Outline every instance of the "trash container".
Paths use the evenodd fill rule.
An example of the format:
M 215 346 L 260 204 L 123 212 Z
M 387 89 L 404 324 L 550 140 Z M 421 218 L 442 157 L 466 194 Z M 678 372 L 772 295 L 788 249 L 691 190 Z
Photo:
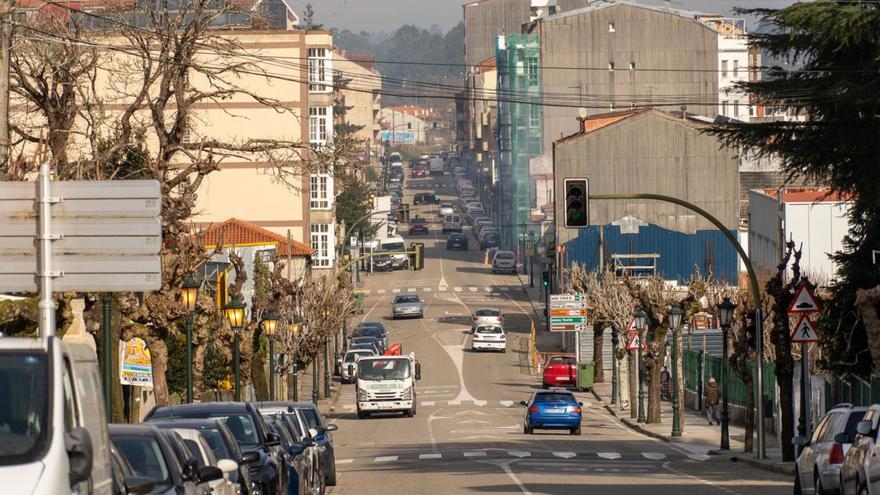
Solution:
M 363 312 L 363 306 L 365 295 L 365 291 L 355 290 L 353 294 L 355 305 L 356 312 L 362 314 Z
M 593 388 L 594 380 L 595 362 L 589 361 L 591 362 L 584 362 L 578 363 L 577 374 L 577 388 L 582 391 L 586 390 L 590 390 Z

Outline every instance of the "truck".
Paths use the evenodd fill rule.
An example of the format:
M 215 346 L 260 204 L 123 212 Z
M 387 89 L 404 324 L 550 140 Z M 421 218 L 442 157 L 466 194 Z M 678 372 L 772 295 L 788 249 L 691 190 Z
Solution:
M 445 170 L 445 163 L 441 158 L 437 157 L 433 157 L 429 159 L 429 171 L 431 175 L 443 175 Z
M 349 364 L 349 376 L 356 376 L 357 414 L 360 419 L 368 418 L 372 413 L 402 412 L 406 417 L 413 417 L 416 413 L 417 404 L 416 383 L 421 378 L 421 367 L 415 356 L 415 352 L 407 355 L 361 357 L 354 363 Z

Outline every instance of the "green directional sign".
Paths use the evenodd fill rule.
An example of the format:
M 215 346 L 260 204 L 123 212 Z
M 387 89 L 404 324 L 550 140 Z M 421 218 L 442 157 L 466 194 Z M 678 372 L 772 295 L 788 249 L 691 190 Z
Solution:
M 550 320 L 551 325 L 558 325 L 573 324 L 577 325 L 586 323 L 586 317 L 580 316 L 573 317 L 551 317 Z

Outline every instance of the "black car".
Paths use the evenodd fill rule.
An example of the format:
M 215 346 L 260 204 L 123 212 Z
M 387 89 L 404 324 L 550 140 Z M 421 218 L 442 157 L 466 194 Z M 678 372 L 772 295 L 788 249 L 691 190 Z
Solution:
M 391 254 L 377 253 L 371 257 L 372 266 L 374 271 L 392 271 L 394 268 L 394 258 Z
M 250 461 L 248 465 L 253 484 L 258 487 L 261 494 L 278 495 L 287 491 L 287 469 L 280 469 L 283 455 L 278 436 L 269 430 L 263 418 L 250 403 L 222 402 L 215 403 L 187 404 L 176 406 L 156 406 L 145 416 L 145 421 L 175 418 L 200 419 L 223 419 L 235 438 L 244 456 Z M 247 455 L 254 452 L 258 456 Z
M 384 343 L 385 343 L 384 339 L 378 336 L 364 336 L 352 338 L 349 344 L 351 347 L 360 343 L 371 343 L 375 344 L 380 354 L 384 353 L 386 349 Z
M 251 494 L 251 479 L 248 467 L 248 463 L 256 459 L 255 453 L 243 456 L 235 438 L 230 430 L 222 419 L 184 419 L 172 418 L 153 420 L 148 423 L 160 428 L 168 429 L 179 428 L 198 430 L 207 441 L 217 459 L 229 459 L 235 461 L 239 465 L 237 470 L 229 475 L 230 481 L 239 485 L 241 494 Z
M 440 204 L 440 197 L 433 193 L 419 193 L 414 196 L 413 205 L 421 205 Z
M 499 247 L 500 243 L 499 235 L 495 232 L 487 232 L 482 238 L 480 242 L 481 249 L 487 249 L 492 248 Z
M 410 220 L 409 225 L 409 232 L 411 235 L 416 234 L 429 234 L 429 226 L 427 220 L 423 218 L 419 217 L 415 217 Z
M 138 476 L 132 467 L 119 451 L 115 444 L 111 441 L 109 447 L 113 488 L 113 493 L 134 495 L 147 494 L 152 492 L 156 485 L 156 481 L 151 478 L 143 476 Z
M 446 249 L 449 250 L 457 249 L 468 251 L 468 239 L 461 233 L 451 233 L 447 238 L 446 245 Z
M 168 439 L 167 432 L 150 425 L 134 425 L 110 424 L 109 429 L 111 440 L 137 476 L 150 478 L 156 482 L 151 493 L 166 495 L 196 495 L 203 492 L 198 485 L 222 478 L 223 472 L 215 466 L 195 468 L 190 464 L 181 462 L 174 443 Z
M 323 448 L 312 436 L 304 414 L 293 406 L 293 402 L 273 401 L 265 401 L 253 403 L 266 418 L 280 418 L 284 423 L 293 443 L 291 453 L 308 459 L 302 459 L 299 472 L 301 478 L 309 486 L 322 488 L 319 492 L 323 494 L 323 486 L 336 484 L 335 466 L 335 457 L 330 459 L 334 464 L 326 469 L 329 475 L 325 475 Z M 336 430 L 335 424 L 327 427 L 331 430 Z
M 374 337 L 383 340 L 385 349 L 389 348 L 389 341 L 388 334 L 384 327 L 378 323 L 372 324 L 372 322 L 362 322 L 352 331 L 351 336 L 352 340 L 359 337 Z
M 336 485 L 335 453 L 330 432 L 334 431 L 338 428 L 334 423 L 326 426 L 315 404 L 308 402 L 289 403 L 294 408 L 300 411 L 307 424 L 315 442 L 323 448 L 321 452 L 321 464 L 325 477 L 327 485 L 332 486 Z

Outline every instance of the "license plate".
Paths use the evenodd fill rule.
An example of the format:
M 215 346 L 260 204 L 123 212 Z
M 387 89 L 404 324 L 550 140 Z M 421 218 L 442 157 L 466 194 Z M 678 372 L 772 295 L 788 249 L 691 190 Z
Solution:
M 561 413 L 565 412 L 565 408 L 547 408 L 546 407 L 545 412 L 550 413 Z
M 556 380 L 559 381 L 565 381 L 569 379 L 566 377 L 556 377 Z

